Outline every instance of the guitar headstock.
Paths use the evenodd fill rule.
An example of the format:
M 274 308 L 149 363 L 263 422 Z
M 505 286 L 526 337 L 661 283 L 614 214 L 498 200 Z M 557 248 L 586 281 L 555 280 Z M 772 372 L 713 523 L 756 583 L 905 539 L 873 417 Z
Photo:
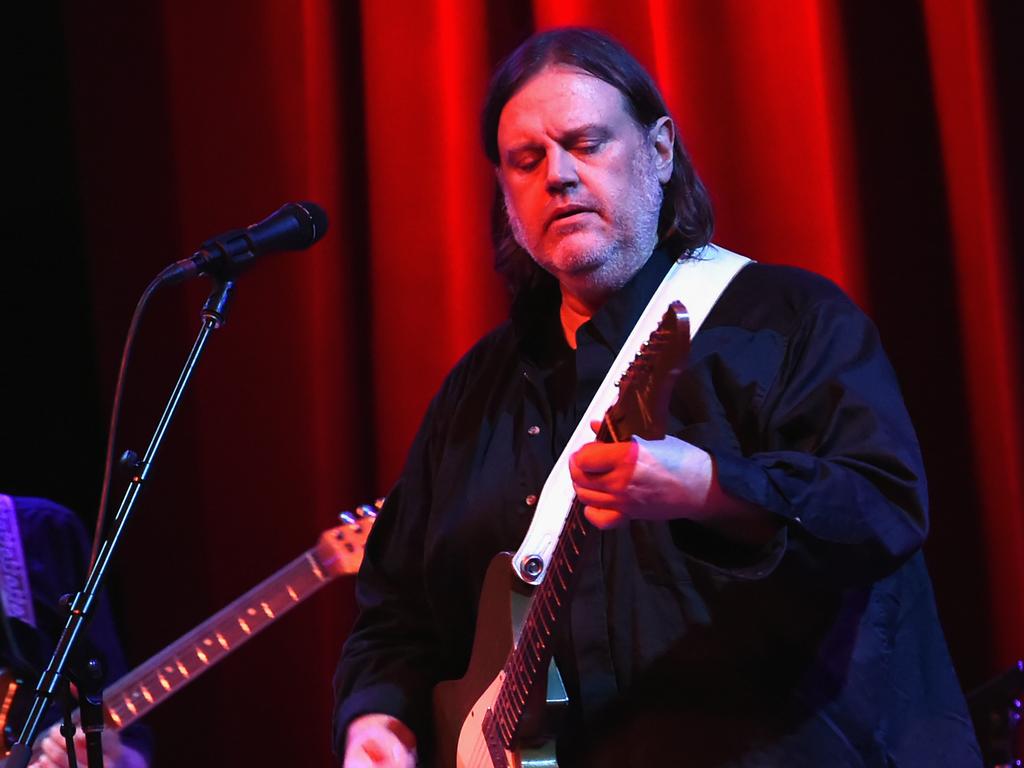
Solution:
M 664 438 L 669 401 L 677 379 L 685 366 L 690 346 L 688 312 L 681 302 L 673 301 L 665 312 L 658 326 L 643 345 L 618 384 L 619 392 L 617 401 L 606 413 L 602 431 L 603 439 L 618 442 L 635 435 L 649 439 Z
M 383 506 L 384 498 L 378 498 L 373 505 L 364 504 L 357 507 L 352 511 L 345 511 L 338 515 L 343 524 L 322 533 L 314 549 L 314 555 L 320 566 L 329 573 L 338 575 L 353 574 L 357 572 L 361 564 L 366 541 L 379 509 Z

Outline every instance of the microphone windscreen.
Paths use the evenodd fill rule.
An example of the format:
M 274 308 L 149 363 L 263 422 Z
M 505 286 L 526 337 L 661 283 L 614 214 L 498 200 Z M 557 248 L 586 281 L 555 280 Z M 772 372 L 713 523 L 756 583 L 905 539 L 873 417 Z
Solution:
M 328 227 L 328 218 L 326 212 L 318 205 L 309 201 L 301 201 L 294 204 L 303 209 L 309 216 L 312 226 L 311 238 L 309 242 L 310 245 L 320 240 L 326 232 Z

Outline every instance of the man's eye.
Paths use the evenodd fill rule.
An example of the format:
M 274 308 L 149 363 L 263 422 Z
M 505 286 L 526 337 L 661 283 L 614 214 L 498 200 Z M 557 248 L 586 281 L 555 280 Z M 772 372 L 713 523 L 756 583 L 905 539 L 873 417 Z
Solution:
M 603 142 L 596 140 L 591 140 L 587 141 L 581 141 L 575 145 L 575 150 L 581 154 L 592 154 L 598 151 L 603 146 Z
M 515 161 L 514 166 L 519 171 L 527 172 L 531 171 L 537 167 L 540 161 L 539 157 L 531 155 L 519 158 Z

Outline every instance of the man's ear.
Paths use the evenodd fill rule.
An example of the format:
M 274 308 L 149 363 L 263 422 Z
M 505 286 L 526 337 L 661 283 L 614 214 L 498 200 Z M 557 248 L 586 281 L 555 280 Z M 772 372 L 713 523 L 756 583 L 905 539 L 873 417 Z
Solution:
M 655 165 L 660 184 L 665 184 L 671 179 L 674 155 L 675 126 L 670 117 L 662 115 L 650 129 L 649 133 L 655 152 Z

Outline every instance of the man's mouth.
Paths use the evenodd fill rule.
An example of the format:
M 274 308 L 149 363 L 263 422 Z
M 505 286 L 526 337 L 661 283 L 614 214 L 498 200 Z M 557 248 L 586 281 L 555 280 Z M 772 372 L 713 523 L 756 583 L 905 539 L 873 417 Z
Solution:
M 557 209 L 551 216 L 548 223 L 549 227 L 559 221 L 563 220 L 586 213 L 596 213 L 596 209 L 583 205 L 570 205 Z

